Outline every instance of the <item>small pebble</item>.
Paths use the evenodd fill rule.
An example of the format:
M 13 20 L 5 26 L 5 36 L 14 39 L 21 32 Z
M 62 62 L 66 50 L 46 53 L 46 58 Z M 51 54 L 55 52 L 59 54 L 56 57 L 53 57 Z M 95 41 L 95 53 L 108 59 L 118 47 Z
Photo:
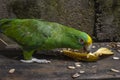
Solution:
M 76 78 L 80 76 L 80 74 L 79 73 L 75 73 L 75 74 L 71 76 L 74 78 Z
M 77 67 L 81 67 L 80 62 L 76 62 L 75 65 Z
M 119 57 L 113 57 L 113 59 L 118 60 L 120 59 Z
M 15 72 L 15 69 L 11 69 L 10 68 L 9 73 L 11 73 L 11 74 Z
M 68 66 L 68 69 L 75 69 L 75 67 L 73 66 Z
M 111 71 L 118 73 L 120 72 L 119 70 L 115 69 L 112 68 Z
M 78 72 L 82 74 L 86 72 L 82 70 Z

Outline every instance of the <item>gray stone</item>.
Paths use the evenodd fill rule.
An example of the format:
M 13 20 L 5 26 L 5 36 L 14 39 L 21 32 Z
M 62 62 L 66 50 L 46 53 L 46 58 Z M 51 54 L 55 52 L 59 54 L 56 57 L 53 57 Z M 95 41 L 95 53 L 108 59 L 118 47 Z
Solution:
M 79 30 L 84 31 L 91 35 L 94 40 L 97 41 L 120 41 L 120 32 L 119 34 L 120 26 L 120 0 L 0 0 L 0 19 L 3 18 L 33 18 L 44 19 L 44 20 L 57 22 L 65 25 L 70 26 Z
M 120 26 L 120 13 L 119 15 L 120 11 L 120 0 L 95 0 L 96 2 L 95 1 L 96 7 L 94 8 L 98 9 L 96 11 L 97 16 L 96 14 L 96 23 L 95 21 L 96 25 L 97 23 L 96 28 L 94 33 L 98 33 L 94 36 L 96 36 L 97 40 L 102 41 L 120 41 L 120 32 L 119 34 Z M 98 16 L 99 15 L 101 16 Z
M 93 34 L 94 20 L 94 5 L 93 0 L 8 0 L 0 0 L 0 4 L 3 4 L 1 5 L 0 6 L 0 11 L 3 11 L 1 12 L 0 13 L 0 18 L 35 18 L 44 19 L 44 20 L 57 22 L 65 25 L 73 27 L 82 31 L 84 31 L 91 35 Z

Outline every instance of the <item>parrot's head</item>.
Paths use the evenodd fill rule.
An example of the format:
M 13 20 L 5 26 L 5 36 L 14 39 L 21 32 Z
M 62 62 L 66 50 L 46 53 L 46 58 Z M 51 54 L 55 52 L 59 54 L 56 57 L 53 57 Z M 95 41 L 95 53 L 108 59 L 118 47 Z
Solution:
M 69 40 L 68 41 L 70 44 L 70 48 L 75 49 L 80 49 L 78 50 L 82 49 L 87 52 L 89 52 L 91 48 L 92 44 L 92 39 L 87 33 L 76 30 L 76 31 L 73 30 L 69 36 Z
M 91 48 L 92 44 L 92 39 L 87 33 L 83 32 L 81 32 L 81 33 L 78 37 L 78 44 L 76 45 L 78 45 L 84 49 L 84 51 L 85 51 L 89 52 Z
M 83 43 L 83 46 L 84 50 L 89 51 L 91 50 L 92 44 L 92 38 L 86 33 L 81 33 L 86 36 L 81 36 L 80 43 Z

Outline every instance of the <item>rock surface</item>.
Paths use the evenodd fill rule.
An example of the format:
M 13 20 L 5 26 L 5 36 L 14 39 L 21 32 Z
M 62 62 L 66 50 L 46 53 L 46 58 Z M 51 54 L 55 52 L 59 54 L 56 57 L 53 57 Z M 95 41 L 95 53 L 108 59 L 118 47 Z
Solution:
M 120 9 L 120 0 L 0 0 L 0 19 L 5 18 L 35 18 L 44 19 L 44 20 L 57 22 L 62 24 L 76 28 L 76 29 L 84 31 L 91 35 L 95 41 L 120 41 L 120 32 L 119 34 L 120 26 L 120 13 L 119 15 Z
M 94 37 L 95 35 L 98 42 L 98 40 L 101 41 L 120 41 L 120 32 L 119 34 L 120 26 L 120 13 L 119 15 L 120 11 L 120 0 L 95 0 L 95 22 Z
M 74 80 L 111 80 L 120 80 L 120 63 L 119 65 L 120 60 L 113 59 L 113 57 L 120 57 L 120 53 L 112 47 L 111 43 L 94 43 L 93 45 L 97 47 L 93 49 L 95 51 L 101 47 L 107 47 L 107 45 L 111 46 L 111 50 L 114 51 L 114 55 L 107 57 L 101 57 L 100 60 L 99 60 L 95 62 L 85 62 L 79 61 L 79 63 L 73 60 L 72 59 L 65 56 L 60 53 L 56 52 L 38 52 L 33 56 L 41 59 L 46 59 L 51 61 L 51 63 L 45 64 L 32 63 L 28 64 L 20 62 L 19 60 L 21 59 L 20 56 L 21 52 L 15 49 L 7 50 L 9 49 L 2 51 L 0 49 L 0 80 Z M 75 66 L 76 64 L 76 63 L 82 65 L 79 67 Z M 76 67 L 73 69 L 67 68 L 71 66 L 73 67 L 71 68 Z M 11 54 L 15 54 L 16 55 L 11 55 Z M 115 43 L 116 45 L 118 44 L 116 43 Z M 4 55 L 7 54 L 9 55 Z

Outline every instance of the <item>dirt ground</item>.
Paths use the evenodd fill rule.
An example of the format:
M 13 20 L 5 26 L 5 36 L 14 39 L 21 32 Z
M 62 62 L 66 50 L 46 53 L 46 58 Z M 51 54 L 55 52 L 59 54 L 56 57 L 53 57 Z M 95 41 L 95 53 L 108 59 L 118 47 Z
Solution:
M 92 50 L 95 51 L 99 48 L 102 47 L 106 47 L 111 49 L 114 53 L 114 55 L 106 57 L 101 57 L 98 61 L 94 62 L 85 62 L 79 61 L 80 66 L 78 67 L 74 66 L 76 65 L 74 64 L 79 62 L 65 56 L 61 53 L 53 51 L 41 51 L 43 52 L 38 51 L 34 56 L 35 57 L 43 59 L 43 58 L 51 61 L 51 63 L 45 64 L 31 63 L 29 64 L 23 63 L 19 61 L 22 57 L 21 55 L 21 51 L 14 48 L 8 49 L 4 49 L 0 50 L 0 80 L 73 80 L 71 79 L 80 80 L 106 80 L 110 79 L 112 80 L 114 79 L 119 80 L 120 78 L 120 59 L 113 59 L 113 57 L 115 57 L 120 58 L 120 54 L 119 50 L 120 48 L 119 43 L 109 42 L 111 43 L 94 43 L 93 46 Z M 79 77 L 74 78 L 72 77 L 75 73 L 79 73 Z M 68 66 L 72 66 L 76 68 L 74 69 L 69 69 Z M 81 70 L 81 74 L 80 72 Z

